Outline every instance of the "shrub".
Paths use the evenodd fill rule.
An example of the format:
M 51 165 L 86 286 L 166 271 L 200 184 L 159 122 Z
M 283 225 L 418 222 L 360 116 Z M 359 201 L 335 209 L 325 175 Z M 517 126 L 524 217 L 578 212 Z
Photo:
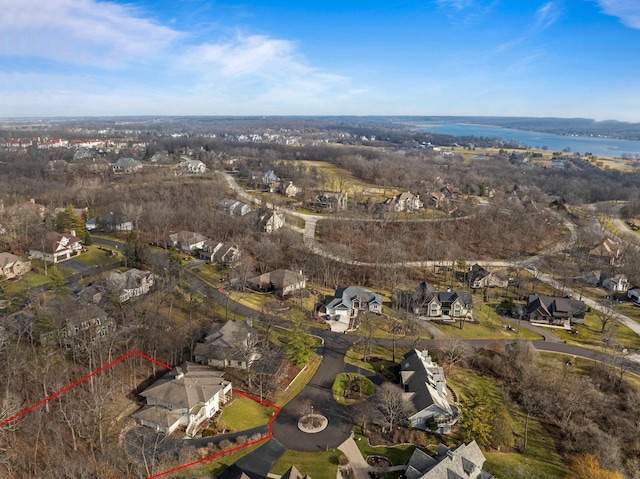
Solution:
M 348 464 L 349 463 L 349 459 L 348 458 L 345 454 L 341 454 L 338 459 L 338 464 L 344 466 Z

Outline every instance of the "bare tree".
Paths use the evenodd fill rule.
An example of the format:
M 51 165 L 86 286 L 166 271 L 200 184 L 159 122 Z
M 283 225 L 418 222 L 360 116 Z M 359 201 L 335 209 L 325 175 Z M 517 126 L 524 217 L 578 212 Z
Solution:
M 406 423 L 414 409 L 412 403 L 404 399 L 402 389 L 398 386 L 388 382 L 384 382 L 380 387 L 373 398 L 376 409 L 381 413 L 385 421 L 385 425 L 392 429 L 395 426 Z
M 446 338 L 448 339 L 441 340 L 439 344 L 440 355 L 442 362 L 446 364 L 447 368 L 447 374 L 449 374 L 454 366 L 460 362 L 464 361 L 468 357 L 471 352 L 470 346 L 466 343 L 456 338 Z

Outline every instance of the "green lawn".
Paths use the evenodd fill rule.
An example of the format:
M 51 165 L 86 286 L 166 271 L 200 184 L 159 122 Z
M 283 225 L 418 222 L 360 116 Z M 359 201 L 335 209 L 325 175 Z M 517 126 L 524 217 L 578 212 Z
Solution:
M 92 245 L 87 247 L 88 251 L 77 256 L 76 259 L 87 265 L 105 266 L 111 264 L 120 262 L 122 258 L 122 254 L 117 250 L 106 246 L 98 245 Z M 115 256 L 109 256 L 106 250 L 115 252 Z
M 640 337 L 632 330 L 623 324 L 613 320 L 607 327 L 607 332 L 601 333 L 601 327 L 600 322 L 594 313 L 587 313 L 585 316 L 584 325 L 574 325 L 579 334 L 572 334 L 565 330 L 554 330 L 553 332 L 560 338 L 564 340 L 569 344 L 574 344 L 586 347 L 597 349 L 604 345 L 603 339 L 610 337 L 618 344 L 625 348 L 632 350 L 637 350 L 640 346 Z
M 287 450 L 273 466 L 270 473 L 278 475 L 283 475 L 293 464 L 303 475 L 307 475 L 314 479 L 336 479 L 338 464 L 338 459 L 342 453 L 336 449 L 331 449 L 327 451 L 315 452 L 303 452 Z
M 511 451 L 507 452 L 485 451 L 487 459 L 484 468 L 499 477 L 506 471 L 522 467 L 537 474 L 539 479 L 548 478 L 561 479 L 567 474 L 568 470 L 554 446 L 554 439 L 537 419 L 530 417 L 529 422 L 528 445 L 526 454 Z M 501 402 L 505 405 L 514 424 L 514 433 L 521 441 L 524 436 L 524 429 L 526 416 L 517 404 L 505 398 L 501 392 L 497 383 L 490 378 L 481 376 L 471 370 L 457 368 L 447 376 L 447 381 L 450 387 L 454 390 L 462 404 L 471 396 L 487 398 L 492 405 Z
M 232 403 L 224 408 L 220 420 L 226 428 L 232 431 L 241 431 L 253 428 L 262 425 L 267 424 L 274 411 L 273 408 L 261 405 L 257 402 L 243 396 L 236 395 Z
M 374 373 L 384 380 L 397 379 L 397 375 L 395 371 L 398 367 L 398 363 L 392 361 L 392 351 L 386 348 L 374 346 L 371 351 L 371 357 L 377 360 L 369 362 L 363 361 L 363 345 L 358 345 L 348 350 L 345 356 L 344 361 L 357 367 L 363 371 L 368 371 Z M 396 351 L 396 361 L 403 357 L 409 350 L 398 348 Z
M 354 428 L 355 434 L 354 439 L 360 451 L 365 458 L 370 455 L 384 456 L 390 460 L 394 466 L 406 464 L 416 448 L 416 446 L 408 444 L 404 444 L 393 447 L 379 446 L 371 446 L 366 437 L 362 435 L 360 426 L 356 425 Z
M 619 312 L 627 316 L 637 322 L 640 322 L 640 307 L 630 302 L 625 301 L 614 305 L 614 309 Z
M 332 389 L 332 393 L 334 400 L 341 404 L 350 405 L 365 400 L 375 392 L 375 386 L 369 379 L 359 374 L 347 373 L 341 373 L 336 376 Z M 359 399 L 349 398 L 345 398 L 345 392 L 351 380 L 357 380 L 362 382 L 360 397 Z
M 432 323 L 439 329 L 449 336 L 464 339 L 528 339 L 535 340 L 542 339 L 541 335 L 524 327 L 520 327 L 517 333 L 518 325 L 505 321 L 496 311 L 497 304 L 491 303 L 482 303 L 481 296 L 474 296 L 474 308 L 473 315 L 479 324 L 464 322 L 461 330 L 460 323 L 442 324 Z M 516 330 L 515 332 L 505 329 L 503 325 L 512 325 Z

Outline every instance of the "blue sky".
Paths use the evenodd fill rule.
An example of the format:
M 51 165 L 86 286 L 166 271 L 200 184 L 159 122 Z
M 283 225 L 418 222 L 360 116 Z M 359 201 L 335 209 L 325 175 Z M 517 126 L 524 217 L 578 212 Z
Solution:
M 404 0 L 282 1 L 140 0 L 120 1 L 74 0 L 0 0 L 0 117 L 107 115 L 496 115 L 582 117 L 640 122 L 640 0 Z

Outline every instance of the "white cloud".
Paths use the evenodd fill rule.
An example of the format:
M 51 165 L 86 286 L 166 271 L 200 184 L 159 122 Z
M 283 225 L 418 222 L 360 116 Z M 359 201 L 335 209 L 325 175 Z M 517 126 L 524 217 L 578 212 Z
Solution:
M 605 14 L 618 17 L 623 24 L 629 28 L 640 29 L 640 3 L 636 0 L 597 0 L 600 7 Z
M 552 2 L 550 1 L 541 6 L 536 12 L 536 21 L 537 25 L 541 27 L 546 28 L 550 26 L 558 20 L 561 14 L 561 9 L 557 2 Z
M 447 8 L 452 8 L 458 11 L 468 8 L 474 5 L 474 0 L 436 0 L 436 2 L 440 7 Z
M 5 40 L 0 45 L 0 56 L 9 57 L 43 58 L 47 60 L 71 64 L 107 67 L 122 66 L 131 61 L 141 61 L 162 51 L 173 41 L 183 35 L 179 32 L 144 17 L 134 8 L 110 2 L 100 2 L 93 0 L 0 0 L 0 34 Z

